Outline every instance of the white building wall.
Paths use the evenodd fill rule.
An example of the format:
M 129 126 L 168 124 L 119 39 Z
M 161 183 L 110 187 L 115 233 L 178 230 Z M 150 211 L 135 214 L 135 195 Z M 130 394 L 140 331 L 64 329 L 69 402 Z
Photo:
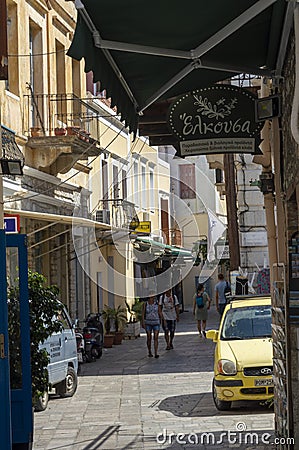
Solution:
M 257 184 L 261 170 L 260 166 L 252 163 L 252 155 L 236 155 L 237 182 L 237 192 L 238 212 L 240 235 L 240 245 L 241 265 L 243 269 L 247 269 L 249 273 L 257 272 L 259 267 L 268 266 L 268 247 L 266 229 L 266 220 L 264 208 L 264 201 L 263 196 Z

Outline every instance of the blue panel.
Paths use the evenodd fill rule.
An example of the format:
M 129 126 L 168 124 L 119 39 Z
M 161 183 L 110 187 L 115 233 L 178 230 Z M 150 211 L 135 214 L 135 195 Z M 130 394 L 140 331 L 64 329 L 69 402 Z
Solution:
M 30 340 L 30 323 L 28 293 L 28 270 L 27 257 L 26 236 L 19 234 L 6 236 L 6 246 L 17 248 L 19 257 L 19 277 L 20 299 L 20 312 L 21 334 L 21 346 L 22 350 L 21 354 L 22 362 L 22 389 L 12 390 L 12 443 L 28 443 L 32 442 L 33 430 L 33 416 L 32 407 L 31 384 Z
M 4 230 L 0 230 L 0 334 L 0 338 L 4 344 L 4 348 L 2 347 L 0 358 L 0 390 L 1 394 L 0 413 L 0 428 L 1 450 L 11 450 L 11 427 L 10 404 L 10 385 L 9 374 L 8 347 L 8 323 L 7 300 L 6 262 L 6 251 L 5 234 Z

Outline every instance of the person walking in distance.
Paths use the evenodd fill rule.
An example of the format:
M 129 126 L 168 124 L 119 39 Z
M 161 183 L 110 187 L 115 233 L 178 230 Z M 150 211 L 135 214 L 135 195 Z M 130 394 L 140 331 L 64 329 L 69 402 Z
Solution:
M 158 349 L 158 339 L 162 317 L 157 300 L 156 299 L 155 293 L 151 292 L 146 302 L 144 302 L 142 310 L 142 327 L 146 330 L 147 336 L 147 340 L 148 356 L 153 357 L 152 351 L 151 346 L 152 348 L 152 332 L 154 336 L 154 350 L 155 358 L 159 358 Z
M 224 275 L 220 272 L 218 275 L 218 282 L 215 287 L 215 294 L 216 308 L 220 315 L 220 320 L 221 318 L 223 313 L 226 305 L 227 300 L 225 295 L 226 291 L 230 290 L 230 286 L 229 282 L 224 279 Z
M 159 303 L 159 309 L 163 319 L 162 322 L 162 327 L 163 327 L 166 344 L 166 350 L 173 349 L 173 342 L 176 326 L 176 324 L 179 320 L 179 302 L 176 295 L 172 295 L 171 289 L 168 289 L 165 293 L 160 296 Z
M 206 337 L 206 324 L 208 316 L 208 310 L 210 309 L 210 305 L 211 301 L 208 294 L 204 290 L 204 284 L 199 283 L 197 287 L 197 291 L 193 298 L 193 314 L 197 322 L 197 326 L 200 337 Z

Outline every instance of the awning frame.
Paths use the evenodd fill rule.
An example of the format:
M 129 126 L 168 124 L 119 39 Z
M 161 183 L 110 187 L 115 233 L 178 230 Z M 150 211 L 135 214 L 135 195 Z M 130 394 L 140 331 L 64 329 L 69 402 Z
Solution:
M 75 5 L 85 22 L 93 36 L 95 47 L 100 48 L 109 62 L 111 66 L 134 106 L 139 115 L 152 104 L 191 72 L 196 69 L 208 69 L 239 73 L 246 73 L 246 67 L 220 67 L 217 65 L 202 65 L 200 58 L 232 34 L 273 4 L 277 0 L 260 0 L 237 17 L 204 42 L 200 44 L 196 48 L 189 51 L 185 51 L 138 45 L 102 39 L 99 30 L 97 30 L 91 18 L 80 0 L 76 0 Z M 141 105 L 139 105 L 123 74 L 111 54 L 109 50 L 123 51 L 175 58 L 191 59 L 190 63 L 173 77 L 166 83 Z M 264 76 L 270 76 L 271 72 L 261 69 L 254 74 Z

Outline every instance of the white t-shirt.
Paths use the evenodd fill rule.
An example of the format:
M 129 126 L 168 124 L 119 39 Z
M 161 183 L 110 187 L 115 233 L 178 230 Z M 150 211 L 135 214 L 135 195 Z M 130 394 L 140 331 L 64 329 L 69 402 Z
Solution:
M 166 294 L 162 294 L 159 299 L 159 303 L 162 307 L 162 314 L 164 319 L 167 320 L 176 320 L 177 316 L 176 309 L 175 307 L 180 304 L 176 296 L 177 295 L 170 295 L 169 298 Z

